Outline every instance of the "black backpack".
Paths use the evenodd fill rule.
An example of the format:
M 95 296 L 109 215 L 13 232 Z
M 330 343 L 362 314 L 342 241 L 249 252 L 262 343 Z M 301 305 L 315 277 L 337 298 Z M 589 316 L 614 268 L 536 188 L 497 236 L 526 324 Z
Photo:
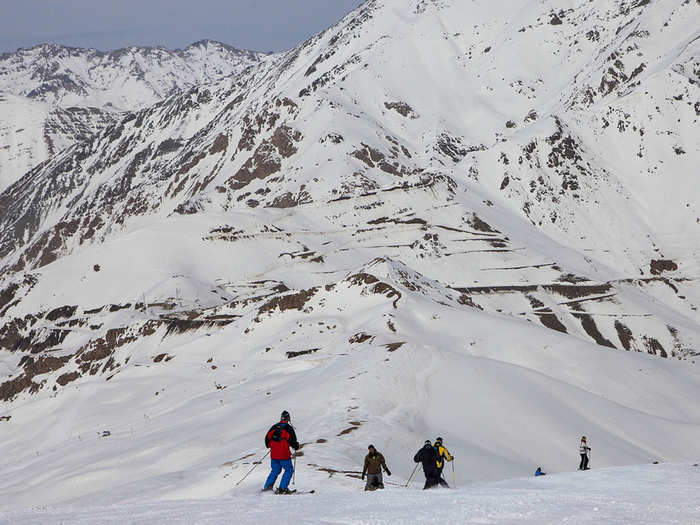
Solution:
M 282 426 L 278 424 L 279 425 L 275 425 L 273 432 L 270 438 L 271 441 L 279 442 L 283 440 L 281 434 L 282 430 Z

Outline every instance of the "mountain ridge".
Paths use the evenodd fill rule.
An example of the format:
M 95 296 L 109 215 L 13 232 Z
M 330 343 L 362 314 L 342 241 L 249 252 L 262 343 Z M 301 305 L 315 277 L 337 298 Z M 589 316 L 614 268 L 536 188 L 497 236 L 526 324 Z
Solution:
M 123 118 L 123 113 L 152 105 L 166 97 L 198 85 L 218 82 L 268 58 L 268 54 L 240 50 L 212 40 L 201 40 L 181 49 L 171 51 L 161 47 L 130 47 L 107 52 L 52 44 L 43 44 L 0 55 L 0 93 L 3 97 L 0 113 L 6 116 L 0 126 L 2 136 L 0 158 L 0 192 L 31 169 L 65 147 L 82 141 L 104 129 L 107 124 Z M 42 119 L 23 122 L 23 114 L 44 114 Z M 17 123 L 12 119 L 15 114 L 19 117 Z
M 238 49 L 223 43 L 204 39 L 180 49 L 171 50 L 160 46 L 130 46 L 109 51 L 52 44 L 41 44 L 0 55 L 0 92 L 15 94 L 61 106 L 80 104 L 102 106 L 109 105 L 119 109 L 134 110 L 154 103 L 176 90 L 183 90 L 198 84 L 217 81 L 263 59 L 270 54 Z M 136 96 L 133 100 L 123 99 L 121 104 L 117 95 L 107 94 L 101 99 L 96 96 L 99 91 L 108 92 L 110 83 L 132 79 L 128 77 L 119 78 L 120 70 L 134 68 L 129 74 L 134 80 L 145 81 L 148 91 Z M 205 52 L 212 66 L 198 62 L 197 52 Z M 155 78 L 155 83 L 146 79 L 149 74 L 167 75 L 171 78 Z M 119 86 L 119 90 L 128 93 L 130 86 Z

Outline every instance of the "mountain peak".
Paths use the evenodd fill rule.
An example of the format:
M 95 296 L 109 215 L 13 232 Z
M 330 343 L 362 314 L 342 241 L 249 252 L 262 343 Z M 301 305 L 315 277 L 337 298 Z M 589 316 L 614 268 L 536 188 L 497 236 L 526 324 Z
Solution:
M 260 53 L 239 50 L 214 41 L 207 40 L 195 43 L 182 50 L 170 51 L 163 47 L 132 46 L 110 51 L 70 47 L 57 44 L 42 44 L 3 55 L 0 59 L 0 92 L 25 96 L 57 106 L 89 105 L 100 106 L 110 105 L 120 109 L 136 109 L 156 102 L 172 92 L 229 77 L 258 62 L 265 56 Z

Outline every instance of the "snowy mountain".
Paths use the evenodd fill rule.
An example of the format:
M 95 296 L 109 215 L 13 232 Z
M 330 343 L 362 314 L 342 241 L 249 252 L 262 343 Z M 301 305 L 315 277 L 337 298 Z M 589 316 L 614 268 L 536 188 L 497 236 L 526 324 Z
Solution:
M 134 110 L 157 102 L 168 96 L 198 85 L 219 81 L 236 75 L 252 65 L 265 59 L 265 54 L 242 50 L 214 41 L 203 40 L 180 50 L 168 50 L 163 48 L 131 47 L 108 52 L 50 44 L 44 44 L 0 55 L 0 92 L 17 95 L 63 107 L 76 106 L 111 107 L 122 110 Z
M 144 48 L 134 47 L 108 52 L 45 44 L 0 55 L 0 192 L 28 171 L 65 147 L 86 139 L 123 117 L 123 113 L 152 105 L 170 95 L 188 90 L 195 86 L 222 81 L 236 76 L 246 69 L 267 59 L 265 54 L 239 50 L 214 41 L 200 41 L 182 50 L 171 51 L 161 48 Z
M 141 501 L 222 496 L 261 453 L 261 435 L 284 407 L 291 411 L 304 447 L 300 463 L 309 483 L 330 483 L 339 490 L 357 488 L 356 471 L 369 441 L 377 444 L 405 480 L 413 469 L 408 452 L 439 433 L 463 463 L 458 482 L 523 475 L 544 461 L 553 471 L 575 468 L 577 438 L 586 433 L 595 443 L 595 466 L 641 463 L 651 460 L 686 461 L 700 435 L 700 375 L 694 361 L 699 349 L 700 188 L 697 184 L 699 45 L 694 2 L 602 0 L 566 3 L 543 1 L 370 0 L 335 26 L 295 48 L 212 84 L 200 85 L 119 117 L 100 131 L 56 153 L 0 194 L 0 390 L 12 435 L 0 445 L 9 475 L 0 488 L 14 506 L 40 503 Z M 32 465 L 52 465 L 38 481 Z M 262 467 L 249 481 L 262 484 Z M 71 479 L 57 491 L 57 479 Z

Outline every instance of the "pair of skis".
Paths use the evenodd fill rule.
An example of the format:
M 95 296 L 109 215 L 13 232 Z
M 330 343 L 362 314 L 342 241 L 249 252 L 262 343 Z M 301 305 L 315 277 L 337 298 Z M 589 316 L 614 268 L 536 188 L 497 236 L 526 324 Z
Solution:
M 279 495 L 284 495 L 305 494 L 314 494 L 315 492 L 315 488 L 314 490 L 302 491 L 295 489 L 284 492 L 280 492 L 279 490 L 271 491 L 262 491 L 263 493 L 267 492 L 271 492 L 272 494 Z

